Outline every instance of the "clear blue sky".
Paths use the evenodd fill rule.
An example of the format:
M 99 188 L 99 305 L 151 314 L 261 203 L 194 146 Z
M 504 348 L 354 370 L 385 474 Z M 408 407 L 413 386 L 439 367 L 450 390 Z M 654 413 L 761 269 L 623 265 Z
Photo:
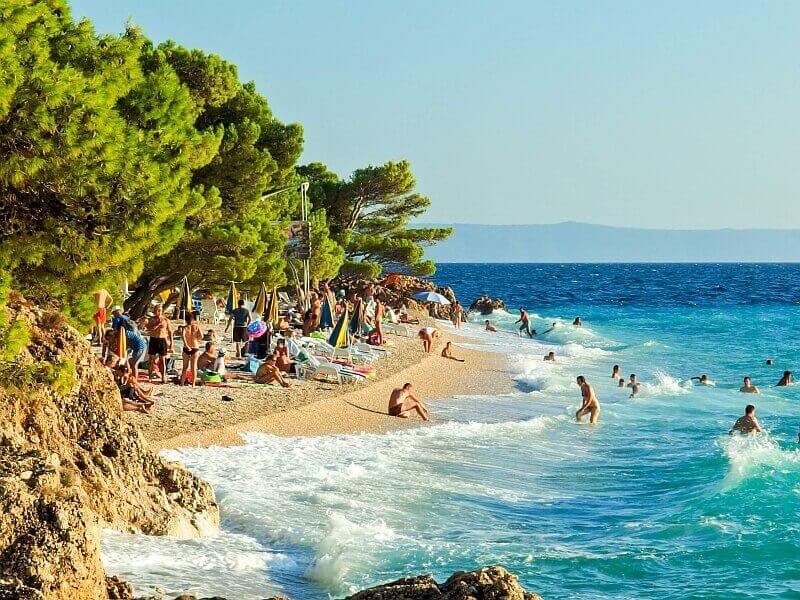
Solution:
M 306 139 L 303 161 L 322 161 L 341 174 L 390 159 L 409 158 L 417 174 L 419 189 L 434 201 L 427 221 L 481 223 L 547 223 L 567 220 L 646 227 L 800 227 L 800 71 L 800 2 L 523 2 L 426 1 L 178 0 L 73 0 L 73 15 L 91 17 L 100 32 L 120 32 L 128 17 L 156 41 L 170 39 L 223 56 L 239 66 L 241 78 L 254 80 L 281 120 L 302 122 Z

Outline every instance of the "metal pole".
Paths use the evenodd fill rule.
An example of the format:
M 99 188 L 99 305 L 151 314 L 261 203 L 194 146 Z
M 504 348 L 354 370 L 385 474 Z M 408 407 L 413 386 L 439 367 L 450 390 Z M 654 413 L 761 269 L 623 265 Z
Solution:
M 310 309 L 310 263 L 309 259 L 303 259 L 304 282 L 305 308 Z M 308 220 L 307 193 L 309 186 L 308 181 L 300 184 L 301 198 L 301 218 L 304 223 Z M 309 241 L 309 251 L 310 249 L 310 238 Z

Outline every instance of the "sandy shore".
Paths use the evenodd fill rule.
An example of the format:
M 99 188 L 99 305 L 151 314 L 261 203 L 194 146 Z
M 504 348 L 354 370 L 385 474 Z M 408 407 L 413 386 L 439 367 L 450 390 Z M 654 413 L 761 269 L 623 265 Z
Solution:
M 457 347 L 462 338 L 444 331 L 430 355 L 424 354 L 420 339 L 389 336 L 393 343 L 392 354 L 376 362 L 377 378 L 364 383 L 342 385 L 292 380 L 293 388 L 254 387 L 232 388 L 157 386 L 161 394 L 151 415 L 126 413 L 131 421 L 137 423 L 153 449 L 241 444 L 241 433 L 258 432 L 289 436 L 385 431 L 422 424 L 417 417 L 402 419 L 389 416 L 386 412 L 390 391 L 408 381 L 414 384 L 417 396 L 425 401 L 466 394 L 504 393 L 512 390 L 512 383 L 506 373 L 502 357 L 491 353 Z M 467 361 L 462 363 L 442 358 L 439 352 L 448 339 L 456 345 L 455 355 Z M 222 401 L 223 394 L 232 397 L 234 401 Z

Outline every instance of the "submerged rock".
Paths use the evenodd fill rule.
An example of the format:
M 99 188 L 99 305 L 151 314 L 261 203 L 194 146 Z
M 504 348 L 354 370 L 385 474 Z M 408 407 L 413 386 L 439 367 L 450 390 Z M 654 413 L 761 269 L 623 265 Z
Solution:
M 468 572 L 457 572 L 440 585 L 429 575 L 405 578 L 386 584 L 367 589 L 350 596 L 345 600 L 523 600 L 542 600 L 539 595 L 524 590 L 519 584 L 516 576 L 501 567 L 491 566 Z
M 120 396 L 109 372 L 98 362 L 85 338 L 56 315 L 32 308 L 21 301 L 8 303 L 9 318 L 25 320 L 31 340 L 5 369 L 0 380 L 0 598 L 87 599 L 125 598 L 126 587 L 106 579 L 99 555 L 100 531 L 103 527 L 155 535 L 195 536 L 217 528 L 219 516 L 212 488 L 178 465 L 167 462 L 149 450 L 137 427 L 127 422 L 122 412 Z
M 494 299 L 485 295 L 474 300 L 471 304 L 469 310 L 472 311 L 476 311 L 483 315 L 489 315 L 496 310 L 506 310 L 506 305 L 503 299 L 498 298 Z

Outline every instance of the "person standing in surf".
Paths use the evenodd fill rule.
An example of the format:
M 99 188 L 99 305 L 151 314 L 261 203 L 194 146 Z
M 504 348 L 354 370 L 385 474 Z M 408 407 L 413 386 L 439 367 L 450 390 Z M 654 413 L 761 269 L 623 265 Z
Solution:
M 600 406 L 593 389 L 591 385 L 590 386 L 583 375 L 577 377 L 577 383 L 581 390 L 582 400 L 582 404 L 576 413 L 576 420 L 580 423 L 584 414 L 589 414 L 589 424 L 596 424 L 599 418 Z
M 535 333 L 531 329 L 529 316 L 523 307 L 519 307 L 520 317 L 515 323 L 520 323 L 519 332 L 525 332 L 531 339 Z
M 743 385 L 739 391 L 745 393 L 760 394 L 760 389 L 756 386 L 752 384 L 751 378 L 748 376 L 743 378 Z
M 745 409 L 745 415 L 739 418 L 729 432 L 729 436 L 736 432 L 746 435 L 763 431 L 755 415 L 755 405 L 747 405 Z

